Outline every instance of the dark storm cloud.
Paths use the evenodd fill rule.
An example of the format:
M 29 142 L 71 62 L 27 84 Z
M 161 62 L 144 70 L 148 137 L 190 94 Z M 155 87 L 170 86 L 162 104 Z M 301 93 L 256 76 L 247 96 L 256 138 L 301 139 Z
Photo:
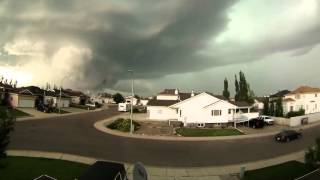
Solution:
M 57 1 L 49 0 L 40 2 L 28 1 L 0 1 L 4 11 L 0 19 L 0 25 L 5 28 L 5 36 L 0 43 L 2 45 L 18 36 L 27 36 L 27 38 L 44 40 L 50 42 L 45 52 L 50 56 L 60 47 L 62 41 L 69 41 L 89 47 L 92 51 L 92 61 L 85 69 L 89 81 L 95 82 L 91 85 L 99 85 L 104 84 L 109 87 L 120 79 L 126 78 L 126 69 L 133 68 L 139 78 L 153 78 L 175 73 L 196 71 L 206 68 L 215 64 L 215 59 L 207 59 L 196 53 L 206 46 L 209 39 L 219 34 L 225 27 L 228 22 L 226 10 L 234 4 L 235 0 L 217 1 L 208 0 L 194 1 L 190 0 L 176 1 L 130 1 L 126 2 L 110 1 L 95 1 L 91 2 L 83 1 Z

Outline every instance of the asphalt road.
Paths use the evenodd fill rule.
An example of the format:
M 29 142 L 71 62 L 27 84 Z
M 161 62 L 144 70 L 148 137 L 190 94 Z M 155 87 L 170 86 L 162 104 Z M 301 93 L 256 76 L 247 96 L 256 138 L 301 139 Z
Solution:
M 212 166 L 237 164 L 240 163 L 260 160 L 274 157 L 303 150 L 314 143 L 315 138 L 320 136 L 320 125 L 303 131 L 303 138 L 289 143 L 278 143 L 274 141 L 272 136 L 265 137 L 233 140 L 197 141 L 193 142 L 185 141 L 178 142 L 174 141 L 149 140 L 126 138 L 106 134 L 95 129 L 93 125 L 96 121 L 110 117 L 117 114 L 115 107 L 107 110 L 69 116 L 38 120 L 16 122 L 16 128 L 11 137 L 11 143 L 8 149 L 37 150 L 68 153 L 116 161 L 127 162 L 131 163 L 139 161 L 147 165 L 164 166 L 175 167 L 173 166 L 186 167 Z

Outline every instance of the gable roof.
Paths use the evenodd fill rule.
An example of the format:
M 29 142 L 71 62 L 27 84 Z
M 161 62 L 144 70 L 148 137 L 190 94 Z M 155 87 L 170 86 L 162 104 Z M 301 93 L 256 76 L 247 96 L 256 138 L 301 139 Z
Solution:
M 182 101 L 178 102 L 177 103 L 170 106 L 171 107 L 175 106 L 180 104 L 191 100 L 201 95 L 208 95 L 215 98 L 218 98 L 214 96 L 213 95 L 206 92 L 201 92 L 203 93 L 200 93 L 196 95 Z
M 316 88 L 308 86 L 301 86 L 299 87 L 293 91 L 287 94 L 291 95 L 293 94 L 308 93 L 315 93 L 320 92 L 320 88 Z
M 245 101 L 230 101 L 228 102 L 238 107 L 250 107 L 253 106 L 249 103 Z
M 266 97 L 254 97 L 256 98 L 253 98 L 259 102 L 264 102 L 266 99 Z
M 147 105 L 150 106 L 170 106 L 179 102 L 181 101 L 177 100 L 162 100 L 152 99 L 148 101 Z
M 270 95 L 271 99 L 273 97 L 282 97 L 287 94 L 291 92 L 288 90 L 281 90 L 283 91 L 278 91 L 277 93 Z
M 176 89 L 164 89 L 164 91 L 160 92 L 159 95 L 175 95 L 175 93 Z
M 284 101 L 282 102 L 286 102 L 295 101 L 294 99 L 290 98 L 286 98 L 282 100 Z

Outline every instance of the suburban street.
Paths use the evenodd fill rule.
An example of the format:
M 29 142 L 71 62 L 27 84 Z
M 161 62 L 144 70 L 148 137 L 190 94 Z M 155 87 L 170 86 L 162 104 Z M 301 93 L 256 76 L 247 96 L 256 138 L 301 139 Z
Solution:
M 108 160 L 133 163 L 139 161 L 147 165 L 178 167 L 187 167 L 210 166 L 229 165 L 271 158 L 303 150 L 314 143 L 315 138 L 320 136 L 320 125 L 303 131 L 303 138 L 289 143 L 278 143 L 274 141 L 272 136 L 257 138 L 230 140 L 196 141 L 195 142 L 185 141 L 181 142 L 175 141 L 147 140 L 120 137 L 106 134 L 95 129 L 93 125 L 96 121 L 102 120 L 118 114 L 116 107 L 112 107 L 107 110 L 67 116 L 63 117 L 47 118 L 39 120 L 34 120 L 17 122 L 15 131 L 11 134 L 11 143 L 8 149 L 23 150 L 36 150 L 67 153 L 104 159 Z

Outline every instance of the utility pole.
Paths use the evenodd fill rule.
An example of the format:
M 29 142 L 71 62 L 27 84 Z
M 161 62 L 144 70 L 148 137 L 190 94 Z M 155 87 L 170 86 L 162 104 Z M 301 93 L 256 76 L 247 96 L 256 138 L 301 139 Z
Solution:
M 62 79 L 61 80 L 60 87 L 59 100 L 59 105 L 58 103 L 59 109 L 59 114 L 61 114 L 61 101 L 62 91 L 62 87 L 63 81 L 68 77 L 66 76 Z
M 134 83 L 133 72 L 135 71 L 131 70 L 129 70 L 127 71 L 131 73 L 131 101 L 130 116 L 130 134 L 132 134 L 134 130 L 132 129 L 134 128 L 133 125 L 132 114 L 133 116 L 133 106 L 134 90 Z

